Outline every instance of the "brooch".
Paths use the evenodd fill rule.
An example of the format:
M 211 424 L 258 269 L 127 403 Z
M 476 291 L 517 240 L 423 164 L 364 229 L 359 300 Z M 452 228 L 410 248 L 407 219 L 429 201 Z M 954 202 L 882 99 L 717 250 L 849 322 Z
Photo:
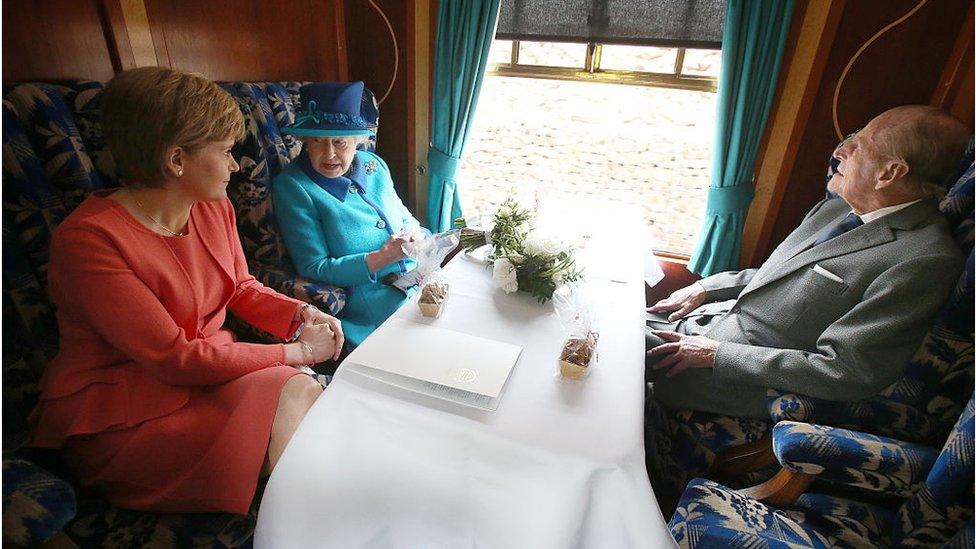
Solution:
M 373 174 L 377 171 L 378 167 L 378 163 L 374 160 L 370 160 L 365 163 L 364 169 L 367 175 Z

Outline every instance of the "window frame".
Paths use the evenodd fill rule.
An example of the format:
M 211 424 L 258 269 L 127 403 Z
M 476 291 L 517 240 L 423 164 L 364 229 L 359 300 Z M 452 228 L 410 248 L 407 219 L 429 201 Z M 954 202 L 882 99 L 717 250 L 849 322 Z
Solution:
M 610 69 L 602 69 L 600 66 L 604 44 L 595 42 L 586 43 L 586 53 L 582 68 L 560 67 L 541 65 L 530 65 L 519 63 L 519 57 L 521 40 L 512 40 L 511 54 L 509 63 L 494 63 L 488 66 L 488 75 L 501 76 L 608 83 L 677 89 L 715 93 L 718 87 L 718 78 L 709 76 L 682 74 L 686 48 L 677 48 L 676 56 L 673 72 L 667 73 Z M 544 43 L 554 41 L 540 41 Z

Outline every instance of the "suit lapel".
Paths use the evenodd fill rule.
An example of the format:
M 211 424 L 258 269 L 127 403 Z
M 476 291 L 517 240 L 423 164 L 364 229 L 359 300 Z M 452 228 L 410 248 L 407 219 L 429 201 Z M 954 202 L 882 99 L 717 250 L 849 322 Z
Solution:
M 936 203 L 932 200 L 925 200 L 847 232 L 817 246 L 810 247 L 824 229 L 840 221 L 849 211 L 845 211 L 827 223 L 817 228 L 782 255 L 785 259 L 773 265 L 768 270 L 764 267 L 757 280 L 744 291 L 744 295 L 778 280 L 811 264 L 834 257 L 850 254 L 895 240 L 895 230 L 908 229 L 914 227 L 934 215 L 939 215 Z
M 230 240 L 222 239 L 201 237 L 204 246 L 216 263 L 220 266 L 221 270 L 227 279 L 234 285 L 236 285 L 236 276 L 234 272 L 233 259 L 233 253 L 230 249 Z M 194 213 L 199 212 L 201 216 L 206 218 L 206 222 L 202 223 L 195 223 L 195 230 L 200 230 L 198 227 L 210 228 L 221 227 L 221 220 L 214 215 L 214 209 L 199 207 L 194 204 Z M 219 240 L 220 246 L 219 250 L 215 248 Z

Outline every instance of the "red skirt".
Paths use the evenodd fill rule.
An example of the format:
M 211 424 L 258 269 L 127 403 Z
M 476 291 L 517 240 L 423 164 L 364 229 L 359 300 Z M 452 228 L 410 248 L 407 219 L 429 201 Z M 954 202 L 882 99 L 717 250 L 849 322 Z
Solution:
M 192 387 L 188 404 L 168 415 L 149 420 L 130 428 L 69 437 L 65 445 L 65 456 L 83 484 L 99 489 L 106 499 L 118 507 L 161 512 L 216 512 L 247 513 L 263 466 L 270 438 L 271 429 L 283 385 L 297 370 L 288 366 L 272 366 L 216 386 Z

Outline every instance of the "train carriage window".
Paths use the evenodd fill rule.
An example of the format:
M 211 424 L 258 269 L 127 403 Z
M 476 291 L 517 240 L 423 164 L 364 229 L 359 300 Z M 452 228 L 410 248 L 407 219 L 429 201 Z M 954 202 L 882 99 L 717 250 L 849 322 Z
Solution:
M 491 214 L 504 199 L 512 196 L 531 206 L 544 196 L 586 201 L 594 198 L 640 204 L 654 248 L 681 256 L 692 252 L 704 213 L 711 168 L 717 86 L 721 59 L 720 43 L 725 4 L 723 0 L 647 0 L 631 3 L 642 11 L 626 13 L 626 0 L 559 0 L 560 7 L 540 0 L 502 0 L 498 33 L 489 54 L 489 65 L 460 172 L 466 216 Z M 678 14 L 668 21 L 643 24 L 639 18 L 655 7 Z M 562 14 L 557 17 L 537 17 L 533 9 Z M 616 24 L 621 18 L 631 21 L 630 25 Z M 655 32 L 654 36 L 637 36 L 641 32 Z M 620 13 L 606 13 L 609 5 Z

